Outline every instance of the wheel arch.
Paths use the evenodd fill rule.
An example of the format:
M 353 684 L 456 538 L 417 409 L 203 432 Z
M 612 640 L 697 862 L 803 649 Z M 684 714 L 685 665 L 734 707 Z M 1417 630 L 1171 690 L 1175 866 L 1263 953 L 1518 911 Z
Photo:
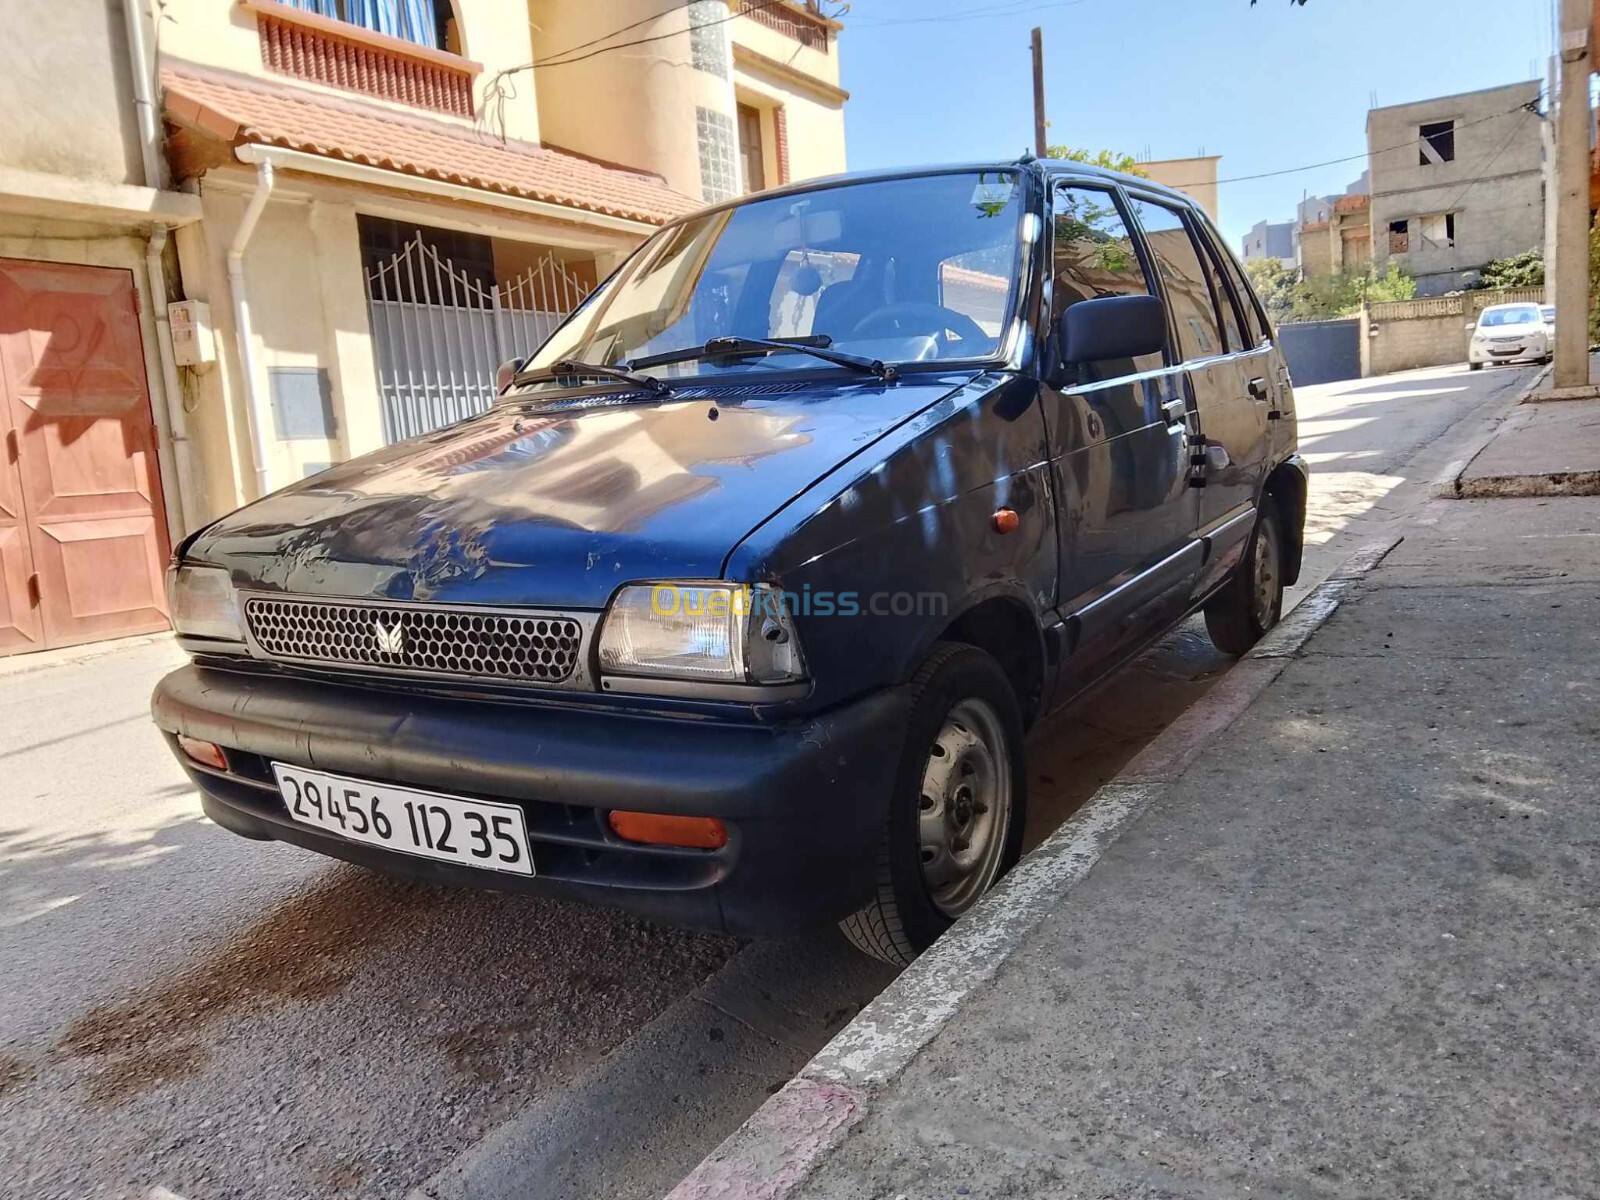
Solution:
M 1023 597 L 1007 589 L 976 595 L 922 647 L 906 674 L 909 679 L 929 652 L 940 642 L 954 642 L 973 646 L 993 656 L 1012 685 L 1027 728 L 1041 712 L 1047 675 L 1044 636 L 1035 610 Z

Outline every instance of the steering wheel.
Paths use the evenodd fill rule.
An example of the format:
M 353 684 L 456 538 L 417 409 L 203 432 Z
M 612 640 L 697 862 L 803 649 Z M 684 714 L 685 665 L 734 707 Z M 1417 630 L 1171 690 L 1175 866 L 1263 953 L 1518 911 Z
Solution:
M 902 302 L 888 305 L 868 314 L 853 327 L 852 334 L 861 338 L 893 336 L 935 336 L 944 348 L 952 345 L 951 332 L 961 341 L 981 343 L 992 340 L 977 322 L 967 315 L 940 305 L 930 303 Z

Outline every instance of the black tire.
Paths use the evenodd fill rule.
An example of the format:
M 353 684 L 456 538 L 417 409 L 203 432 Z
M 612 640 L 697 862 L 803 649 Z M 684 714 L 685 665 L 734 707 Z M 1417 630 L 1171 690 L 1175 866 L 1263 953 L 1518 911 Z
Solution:
M 1484 364 L 1475 362 L 1469 364 L 1470 370 L 1475 372 L 1483 369 Z
M 911 703 L 890 811 L 880 844 L 877 893 L 868 905 L 839 924 L 857 949 L 893 965 L 907 966 L 1016 863 L 1020 856 L 1026 816 L 1026 777 L 1021 709 L 1005 673 L 988 653 L 968 645 L 940 642 L 928 656 L 910 682 Z M 983 870 L 974 869 L 966 886 L 976 893 L 969 898 L 940 900 L 924 874 L 921 820 L 925 810 L 924 785 L 936 759 L 947 756 L 940 738 L 969 711 L 995 717 L 991 734 L 1003 745 L 1006 762 L 993 762 L 996 785 L 1002 777 L 1009 788 L 1002 821 L 998 813 L 987 838 Z M 949 802 L 942 797 L 937 811 L 944 813 Z M 982 817 L 969 817 L 975 829 Z M 985 816 L 991 808 L 977 806 Z
M 1283 598 L 1283 540 L 1278 506 L 1271 494 L 1265 494 L 1244 558 L 1226 585 L 1206 604 L 1204 612 L 1207 629 L 1212 641 L 1224 653 L 1242 657 L 1281 619 Z

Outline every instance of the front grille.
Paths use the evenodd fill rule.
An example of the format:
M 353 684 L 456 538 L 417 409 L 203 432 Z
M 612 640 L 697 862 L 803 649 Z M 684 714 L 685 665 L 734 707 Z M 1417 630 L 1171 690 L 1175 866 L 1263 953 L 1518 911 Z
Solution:
M 255 596 L 245 600 L 245 614 L 250 635 L 264 657 L 295 662 L 373 668 L 392 671 L 557 685 L 572 677 L 579 664 L 584 629 L 578 620 L 560 615 L 426 605 L 401 605 Z

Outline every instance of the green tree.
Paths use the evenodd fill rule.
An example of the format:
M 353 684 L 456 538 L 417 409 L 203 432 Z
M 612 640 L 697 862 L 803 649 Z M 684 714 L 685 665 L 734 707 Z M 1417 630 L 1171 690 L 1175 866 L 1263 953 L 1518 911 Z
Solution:
M 1511 289 L 1543 286 L 1547 280 L 1543 255 L 1540 251 L 1531 250 L 1521 254 L 1492 261 L 1480 269 L 1480 280 L 1473 286 L 1478 289 Z
M 1364 302 L 1370 304 L 1414 299 L 1417 288 L 1416 280 L 1397 264 L 1391 262 L 1382 273 L 1350 271 L 1298 280 L 1273 259 L 1249 264 L 1253 280 L 1274 319 L 1304 321 L 1332 319 L 1356 314 Z
M 1133 156 L 1105 150 L 1091 152 L 1085 149 L 1062 146 L 1047 146 L 1046 158 L 1083 163 L 1127 174 L 1145 177 L 1145 173 Z
M 1589 316 L 1590 346 L 1600 345 L 1600 218 L 1591 227 L 1589 243 L 1590 299 L 1591 308 Z
M 1246 264 L 1246 271 L 1270 318 L 1276 324 L 1290 319 L 1293 312 L 1294 293 L 1298 284 L 1295 273 L 1285 267 L 1281 259 L 1271 257 L 1252 260 Z
M 1383 273 L 1371 273 L 1366 276 L 1366 285 L 1363 294 L 1368 304 L 1411 300 L 1416 297 L 1417 281 L 1397 263 L 1390 262 Z

